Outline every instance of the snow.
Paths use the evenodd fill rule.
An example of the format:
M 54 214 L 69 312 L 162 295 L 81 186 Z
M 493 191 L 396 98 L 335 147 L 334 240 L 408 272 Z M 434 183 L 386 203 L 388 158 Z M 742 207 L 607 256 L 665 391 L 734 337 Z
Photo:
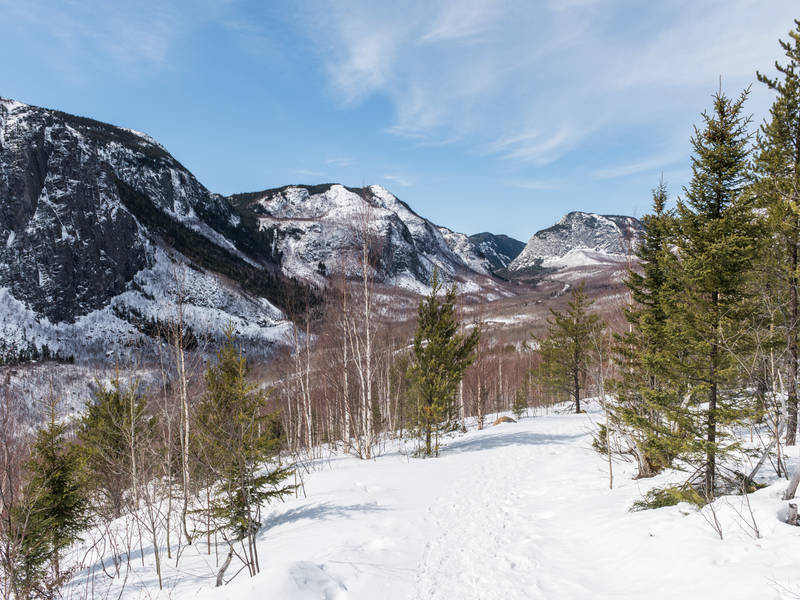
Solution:
M 783 588 L 800 590 L 795 558 L 800 529 L 782 523 L 786 503 L 779 500 L 786 483 L 779 481 L 749 496 L 761 537 L 757 540 L 738 513 L 748 514 L 739 496 L 722 498 L 714 504 L 725 535 L 721 541 L 697 510 L 684 505 L 634 513 L 627 510 L 646 490 L 675 476 L 634 481 L 632 464 L 615 464 L 615 487 L 609 491 L 606 461 L 590 448 L 593 422 L 600 414 L 551 414 L 469 432 L 448 440 L 440 458 L 424 460 L 409 457 L 400 446 L 369 462 L 338 454 L 312 463 L 299 498 L 271 507 L 258 540 L 262 573 L 251 579 L 243 572 L 224 588 L 213 589 L 214 555 L 206 556 L 204 543 L 186 549 L 179 572 L 169 560 L 163 592 L 159 595 L 151 566 L 134 559 L 122 598 L 283 599 L 488 599 L 670 599 L 679 598 L 772 599 L 792 597 Z M 76 591 L 87 583 L 81 575 L 74 583 Z M 790 455 L 796 459 L 798 448 L 790 448 Z M 145 561 L 153 559 L 145 548 Z
M 154 138 L 148 134 L 131 128 L 120 127 L 120 128 L 133 134 L 142 139 L 148 143 L 163 149 L 165 148 Z
M 18 108 L 24 108 L 29 106 L 25 104 L 18 101 L 12 100 L 13 99 L 0 98 L 0 103 L 6 107 L 9 112 L 14 110 Z
M 448 228 L 439 226 L 438 229 L 444 238 L 451 251 L 467 266 L 474 271 L 487 276 L 491 270 L 487 260 L 477 255 L 475 247 L 465 234 L 453 231 Z
M 550 256 L 543 259 L 542 266 L 559 268 L 582 267 L 602 265 L 606 265 L 610 263 L 625 263 L 628 259 L 627 255 L 623 255 L 577 248 L 572 250 L 561 256 Z
M 352 277 L 360 276 L 359 265 L 361 230 L 365 225 L 380 245 L 391 247 L 393 257 L 381 267 L 385 273 L 375 273 L 383 283 L 392 284 L 415 293 L 427 293 L 429 280 L 435 266 L 445 279 L 457 281 L 463 293 L 493 292 L 503 295 L 503 288 L 489 277 L 489 273 L 466 235 L 436 226 L 418 215 L 386 189 L 379 186 L 370 186 L 367 193 L 352 191 L 339 184 L 334 184 L 324 191 L 312 194 L 307 188 L 293 186 L 267 193 L 253 202 L 260 205 L 259 228 L 276 232 L 274 245 L 281 255 L 281 270 L 288 276 L 322 287 L 325 281 L 317 269 L 319 263 L 325 264 L 329 273 L 341 271 Z
M 520 254 L 510 264 L 508 268 L 510 272 L 536 267 L 538 262 L 542 261 L 542 266 L 561 269 L 624 262 L 631 249 L 630 245 L 636 246 L 642 225 L 635 218 L 573 211 L 567 214 L 553 226 L 535 233 L 530 239 Z
M 163 249 L 155 248 L 152 266 L 136 274 L 128 290 L 112 298 L 106 306 L 81 316 L 73 323 L 52 323 L 46 318 L 36 314 L 14 296 L 8 288 L 0 287 L 0 338 L 13 347 L 25 347 L 28 339 L 40 346 L 46 343 L 52 351 L 81 358 L 85 355 L 94 356 L 99 350 L 127 355 L 130 347 L 143 340 L 143 335 L 128 322 L 118 316 L 133 308 L 144 318 L 154 318 L 165 322 L 177 320 L 177 296 L 180 290 L 184 297 L 184 319 L 196 335 L 207 335 L 215 339 L 223 339 L 226 325 L 231 324 L 241 343 L 266 347 L 283 343 L 290 339 L 293 326 L 281 311 L 264 298 L 252 297 L 229 285 L 214 274 L 196 270 L 184 264 L 174 262 Z M 39 286 L 45 283 L 44 274 L 39 271 Z

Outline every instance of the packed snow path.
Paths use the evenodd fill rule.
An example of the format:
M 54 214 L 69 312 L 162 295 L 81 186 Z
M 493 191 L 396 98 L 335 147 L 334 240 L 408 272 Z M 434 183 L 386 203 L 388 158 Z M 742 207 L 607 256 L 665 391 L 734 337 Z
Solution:
M 615 464 L 615 487 L 609 491 L 607 463 L 591 447 L 592 415 L 544 415 L 477 431 L 448 440 L 440 458 L 423 460 L 392 452 L 369 462 L 345 456 L 323 461 L 305 479 L 306 496 L 273 507 L 261 534 L 259 548 L 262 572 L 253 579 L 242 573 L 226 587 L 213 590 L 213 556 L 186 557 L 179 571 L 168 572 L 163 597 L 305 599 L 447 599 L 726 598 L 790 598 L 786 589 L 800 590 L 800 577 L 796 570 L 800 530 L 782 523 L 781 482 L 750 496 L 761 538 L 757 540 L 738 514 L 745 511 L 738 496 L 717 502 L 725 540 L 721 540 L 699 513 L 685 506 L 633 513 L 627 510 L 648 488 L 665 480 L 633 481 L 631 465 Z M 154 597 L 157 591 L 150 571 L 143 570 L 129 581 L 125 597 Z

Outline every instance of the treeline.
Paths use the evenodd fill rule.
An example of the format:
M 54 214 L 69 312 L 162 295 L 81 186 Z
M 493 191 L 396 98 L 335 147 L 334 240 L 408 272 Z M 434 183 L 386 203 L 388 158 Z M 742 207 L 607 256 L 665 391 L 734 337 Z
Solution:
M 74 356 L 70 354 L 64 354 L 60 350 L 52 351 L 47 343 L 38 345 L 33 341 L 27 340 L 24 334 L 21 343 L 15 344 L 9 343 L 5 340 L 0 340 L 0 367 L 7 366 L 12 366 L 39 361 L 52 361 L 70 363 L 74 362 Z

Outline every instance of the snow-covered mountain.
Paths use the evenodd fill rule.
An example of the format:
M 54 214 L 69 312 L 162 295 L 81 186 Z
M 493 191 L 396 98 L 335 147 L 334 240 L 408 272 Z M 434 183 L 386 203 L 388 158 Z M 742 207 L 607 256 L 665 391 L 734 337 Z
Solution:
M 94 356 L 125 351 L 151 339 L 159 328 L 175 321 L 178 300 L 191 330 L 216 336 L 231 321 L 244 343 L 262 350 L 285 337 L 291 326 L 281 310 L 304 289 L 323 287 L 326 277 L 337 271 L 356 276 L 363 232 L 367 230 L 374 273 L 380 283 L 419 292 L 426 291 L 434 267 L 464 292 L 484 293 L 488 298 L 510 293 L 490 273 L 491 267 L 466 235 L 433 225 L 383 187 L 349 188 L 340 185 L 294 186 L 226 197 L 210 192 L 157 142 L 145 134 L 84 118 L 0 98 L 0 361 L 28 348 L 69 355 Z
M 494 272 L 504 269 L 521 253 L 525 246 L 525 243 L 518 240 L 502 234 L 494 234 L 487 232 L 483 232 L 469 236 L 469 240 L 476 248 L 479 255 L 484 258 L 489 269 Z
M 532 236 L 522 251 L 507 267 L 507 274 L 512 277 L 521 277 L 579 267 L 604 266 L 611 264 L 627 263 L 633 249 L 638 244 L 642 231 L 642 223 L 633 217 L 610 215 L 602 215 L 575 211 L 569 213 L 554 225 L 538 232 Z
M 278 306 L 293 286 L 278 270 L 269 251 L 269 239 L 245 221 L 223 197 L 210 192 L 159 144 L 144 134 L 55 111 L 0 98 L 0 353 L 7 355 L 32 346 L 66 354 L 92 355 L 123 350 L 151 337 L 157 325 L 173 320 L 177 296 L 182 297 L 187 324 L 197 332 L 217 333 L 230 320 L 246 343 L 268 344 L 285 334 L 288 323 Z
M 257 221 L 261 231 L 273 241 L 272 249 L 285 275 L 321 285 L 326 277 L 334 273 L 359 276 L 365 232 L 375 276 L 379 282 L 418 292 L 425 291 L 435 267 L 445 279 L 456 282 L 465 292 L 496 291 L 503 286 L 490 276 L 490 270 L 467 236 L 436 225 L 416 213 L 404 202 L 382 187 L 349 188 L 338 184 L 324 184 L 315 186 L 290 186 L 230 197 L 231 204 Z

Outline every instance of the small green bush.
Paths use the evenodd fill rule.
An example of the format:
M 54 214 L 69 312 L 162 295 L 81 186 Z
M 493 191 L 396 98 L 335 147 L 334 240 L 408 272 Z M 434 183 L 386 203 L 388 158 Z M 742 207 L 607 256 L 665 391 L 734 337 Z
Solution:
M 699 507 L 704 505 L 706 502 L 699 492 L 690 486 L 668 486 L 663 488 L 656 488 L 647 492 L 641 500 L 635 501 L 630 510 L 634 512 L 644 510 L 653 509 L 676 505 L 680 502 L 687 502 Z

